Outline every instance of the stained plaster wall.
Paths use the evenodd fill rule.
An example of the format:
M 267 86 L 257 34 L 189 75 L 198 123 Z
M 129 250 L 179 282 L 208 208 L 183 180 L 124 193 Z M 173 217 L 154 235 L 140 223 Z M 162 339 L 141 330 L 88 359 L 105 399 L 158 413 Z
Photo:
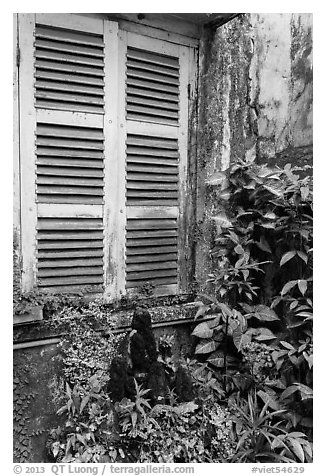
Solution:
M 238 158 L 272 163 L 301 162 L 307 163 L 312 154 L 312 14 L 242 14 L 218 29 L 206 28 L 200 46 L 199 122 L 197 166 L 197 213 L 196 280 L 202 289 L 209 291 L 206 281 L 210 268 L 210 251 L 213 241 L 214 231 L 213 216 L 225 208 L 219 201 L 215 191 L 206 183 L 214 172 L 227 169 L 230 164 Z

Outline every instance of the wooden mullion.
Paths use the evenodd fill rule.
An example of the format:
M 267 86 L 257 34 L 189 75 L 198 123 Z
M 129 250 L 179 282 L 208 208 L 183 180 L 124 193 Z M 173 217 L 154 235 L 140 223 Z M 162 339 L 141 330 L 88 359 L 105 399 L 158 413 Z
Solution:
M 125 200 L 124 196 L 125 176 L 123 152 L 125 148 L 124 144 L 125 126 L 123 119 L 122 100 L 121 95 L 124 99 L 125 80 L 123 80 L 125 73 L 125 65 L 123 61 L 123 54 L 126 49 L 125 34 L 119 35 L 117 23 L 113 22 L 104 22 L 105 62 L 105 108 L 104 125 L 105 147 L 105 173 L 104 196 L 104 269 L 105 297 L 108 301 L 119 297 L 124 291 L 124 214 L 123 210 Z

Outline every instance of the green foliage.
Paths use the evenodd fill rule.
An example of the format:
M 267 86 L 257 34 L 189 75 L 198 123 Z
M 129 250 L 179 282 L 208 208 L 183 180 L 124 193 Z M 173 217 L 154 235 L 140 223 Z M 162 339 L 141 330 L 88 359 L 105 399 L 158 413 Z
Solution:
M 66 307 L 73 307 L 78 308 L 85 305 L 85 300 L 82 292 L 74 294 L 60 293 L 53 294 L 47 291 L 43 291 L 36 289 L 22 294 L 16 287 L 13 297 L 13 310 L 14 314 L 18 315 L 30 312 L 36 307 L 42 307 L 44 318 L 52 317 L 54 314 L 62 310 Z
M 135 402 L 125 400 L 117 405 L 118 411 L 122 425 L 121 437 L 124 445 L 130 454 L 134 455 L 138 462 L 176 463 L 181 462 L 222 462 L 232 455 L 235 445 L 232 439 L 232 424 L 229 411 L 220 406 L 211 394 L 209 397 L 197 403 L 191 402 L 184 403 L 156 404 L 152 409 L 146 399 L 140 411 L 137 404 L 141 397 L 136 397 Z M 143 389 L 143 396 L 147 391 Z
M 104 388 L 107 382 L 107 378 L 104 373 L 98 372 L 87 381 L 87 386 L 77 384 L 72 388 L 66 383 L 65 404 L 57 411 L 58 415 L 65 413 L 66 417 L 65 425 L 51 430 L 47 444 L 47 448 L 50 455 L 55 461 L 72 462 L 98 463 L 103 461 L 104 455 L 108 454 L 112 447 L 112 443 L 118 436 L 115 431 L 115 418 L 113 407 L 104 390 Z
M 286 426 L 286 421 L 281 419 L 286 410 L 281 410 L 269 411 L 268 407 L 269 405 L 268 400 L 261 409 L 255 392 L 249 392 L 248 399 L 238 398 L 232 402 L 233 412 L 233 421 L 235 425 L 235 429 L 237 444 L 235 454 L 229 458 L 229 462 L 246 463 L 259 463 L 274 462 L 291 463 L 300 462 L 302 463 L 311 461 L 312 455 L 312 447 L 304 433 L 296 431 L 289 432 Z
M 305 168 L 292 168 L 289 164 L 283 169 L 250 163 L 238 162 L 225 173 L 216 173 L 210 182 L 210 186 L 217 187 L 220 200 L 228 199 L 229 214 L 220 214 L 214 217 L 216 228 L 216 238 L 212 253 L 214 270 L 207 278 L 214 287 L 214 296 L 203 295 L 195 319 L 210 318 L 198 323 L 192 334 L 199 339 L 195 351 L 198 359 L 196 374 L 199 379 L 206 382 L 222 398 L 231 399 L 240 394 L 241 417 L 254 427 L 261 424 L 264 432 L 255 438 L 248 428 L 245 438 L 241 433 L 237 436 L 247 447 L 238 446 L 232 461 L 274 461 L 272 455 L 275 451 L 284 460 L 303 462 L 312 459 L 307 438 L 311 441 L 313 344 L 312 327 L 312 181 Z M 241 398 L 250 392 L 254 395 L 255 415 L 252 409 L 253 399 L 244 402 Z M 304 435 L 300 444 L 294 443 L 296 434 Z
M 66 381 L 73 386 L 78 383 L 86 385 L 90 378 L 98 372 L 107 372 L 111 363 L 117 345 L 121 337 L 117 336 L 113 331 L 116 325 L 111 311 L 108 311 L 101 300 L 98 300 L 87 303 L 82 307 L 65 307 L 53 317 L 52 324 L 55 326 L 65 324 L 66 333 L 62 336 L 60 344 L 63 353 L 64 363 L 64 376 Z

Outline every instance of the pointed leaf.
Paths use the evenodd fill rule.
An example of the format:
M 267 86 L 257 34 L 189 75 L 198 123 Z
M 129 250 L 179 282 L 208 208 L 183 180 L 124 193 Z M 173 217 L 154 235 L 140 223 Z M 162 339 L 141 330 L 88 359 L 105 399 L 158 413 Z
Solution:
M 283 296 L 289 292 L 287 291 L 289 291 L 297 284 L 297 280 L 292 280 L 286 283 L 281 291 L 281 296 Z
M 293 346 L 289 343 L 285 341 L 280 341 L 280 342 L 283 346 L 284 347 L 288 349 L 289 350 L 295 350 Z
M 280 266 L 282 266 L 287 262 L 291 260 L 295 255 L 296 257 L 297 252 L 295 250 L 287 252 L 283 255 L 280 262 Z
M 192 335 L 193 335 L 200 338 L 204 338 L 207 339 L 212 337 L 213 333 L 213 329 L 210 328 L 207 322 L 203 322 L 196 326 L 197 327 L 193 330 Z
M 210 310 L 210 306 L 208 305 L 203 305 L 198 308 L 200 309 L 198 309 L 194 319 L 196 320 L 199 317 L 204 315 Z
M 216 342 L 213 340 L 208 341 L 200 342 L 197 346 L 195 350 L 195 354 L 204 354 L 214 352 L 212 351 L 216 350 L 217 346 Z
M 238 351 L 239 349 L 240 351 L 241 342 L 243 334 L 242 330 L 240 325 L 238 325 L 234 331 L 232 336 L 234 344 Z
M 279 404 L 274 399 L 272 396 L 262 390 L 258 391 L 257 393 L 263 401 L 265 405 L 266 403 L 268 406 L 274 410 L 279 410 Z
M 289 443 L 292 448 L 293 453 L 297 456 L 301 463 L 304 463 L 305 460 L 304 453 L 303 449 L 301 445 L 296 439 L 290 438 L 289 439 Z
M 223 228 L 229 228 L 233 226 L 231 221 L 229 220 L 225 214 L 221 214 L 213 217 L 212 218 L 213 221 L 219 226 Z
M 267 241 L 262 235 L 259 242 L 255 242 L 255 243 L 261 250 L 266 252 L 268 253 L 272 253 L 271 249 L 268 242 Z
M 273 339 L 277 338 L 276 337 L 273 333 L 272 331 L 267 328 L 257 328 L 256 331 L 257 332 L 255 336 L 254 337 L 255 340 L 261 341 L 265 341 Z
M 307 281 L 305 280 L 298 280 L 298 287 L 302 295 L 304 295 L 306 293 L 307 289 Z
M 206 182 L 207 184 L 212 185 L 221 185 L 226 182 L 227 178 L 225 172 L 218 171 L 214 173 L 206 180 Z
M 298 387 L 296 385 L 292 385 L 285 389 L 280 396 L 280 397 L 282 400 L 289 397 L 291 395 L 295 392 L 298 391 Z
M 279 318 L 276 313 L 272 309 L 267 306 L 263 305 L 257 305 L 255 306 L 254 307 L 254 314 L 257 319 L 268 322 L 279 320 Z

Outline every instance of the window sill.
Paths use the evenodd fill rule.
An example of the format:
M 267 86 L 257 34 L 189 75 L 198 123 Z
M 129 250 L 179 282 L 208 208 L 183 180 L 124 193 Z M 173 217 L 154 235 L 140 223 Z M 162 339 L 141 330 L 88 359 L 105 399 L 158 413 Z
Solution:
M 13 318 L 13 322 L 14 326 L 22 324 L 32 323 L 40 321 L 44 320 L 43 319 L 43 310 L 42 306 L 35 306 L 28 312 L 26 312 L 22 314 L 14 314 Z

